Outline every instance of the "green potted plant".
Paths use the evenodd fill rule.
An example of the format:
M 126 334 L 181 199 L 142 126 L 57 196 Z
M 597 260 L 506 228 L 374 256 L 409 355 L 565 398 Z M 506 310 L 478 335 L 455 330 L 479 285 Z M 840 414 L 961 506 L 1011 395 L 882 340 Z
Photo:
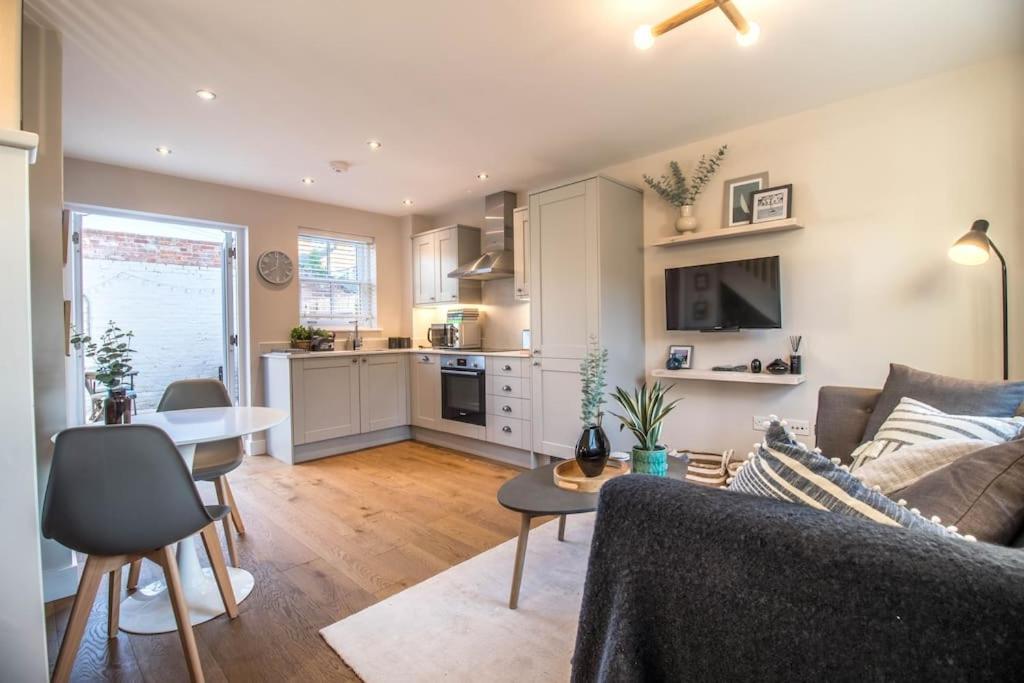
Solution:
M 606 372 L 608 350 L 600 348 L 593 339 L 590 348 L 580 366 L 582 391 L 581 412 L 581 420 L 584 428 L 575 448 L 575 460 L 586 477 L 595 477 L 603 472 L 610 453 L 610 443 L 601 425 L 603 415 L 602 407 L 605 402 Z
M 727 145 L 722 145 L 712 156 L 702 155 L 691 178 L 687 181 L 677 161 L 670 161 L 670 175 L 662 175 L 658 180 L 644 173 L 643 178 L 647 185 L 652 189 L 664 200 L 680 210 L 680 215 L 675 224 L 677 232 L 684 233 L 697 230 L 698 224 L 693 212 L 696 200 L 718 169 L 727 152 Z
M 69 340 L 77 349 L 84 345 L 86 357 L 95 359 L 95 379 L 107 388 L 107 395 L 103 402 L 104 424 L 131 423 L 131 401 L 123 382 L 133 371 L 131 354 L 136 351 L 130 346 L 135 333 L 131 331 L 124 331 L 113 321 L 109 321 L 106 329 L 97 343 L 88 335 L 76 332 Z
M 292 348 L 310 351 L 313 330 L 309 327 L 300 325 L 293 328 L 290 333 L 290 340 Z
M 616 387 L 613 397 L 622 408 L 624 414 L 611 413 L 621 421 L 620 430 L 627 428 L 632 432 L 638 442 L 632 449 L 632 469 L 634 473 L 651 474 L 657 476 L 668 476 L 667 448 L 659 443 L 663 421 L 681 399 L 664 402 L 670 387 L 664 387 L 660 382 L 656 382 L 650 387 L 645 383 L 631 395 L 620 387 Z

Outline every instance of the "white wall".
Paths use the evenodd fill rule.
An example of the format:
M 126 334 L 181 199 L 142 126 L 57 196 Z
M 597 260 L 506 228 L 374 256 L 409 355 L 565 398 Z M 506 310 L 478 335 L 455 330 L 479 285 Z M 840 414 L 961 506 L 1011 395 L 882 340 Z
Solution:
M 695 368 L 787 357 L 789 335 L 804 334 L 806 384 L 796 388 L 693 382 L 678 382 L 676 392 L 686 397 L 666 424 L 665 439 L 673 447 L 716 450 L 735 447 L 744 455 L 758 435 L 751 430 L 751 416 L 770 414 L 814 420 L 818 388 L 824 385 L 882 386 L 890 361 L 966 378 L 995 379 L 1001 377 L 999 269 L 995 261 L 974 269 L 949 262 L 945 251 L 979 216 L 991 220 L 990 234 L 1009 260 L 1011 309 L 1011 377 L 1024 378 L 1024 212 L 1020 201 L 1024 178 L 1024 60 L 1020 56 L 979 65 L 735 131 L 604 169 L 604 173 L 642 187 L 642 174 L 661 175 L 673 158 L 690 168 L 700 156 L 728 143 L 729 156 L 696 208 L 702 231 L 715 230 L 721 225 L 723 180 L 767 170 L 772 184 L 793 183 L 795 211 L 806 230 L 671 248 L 648 247 L 645 251 L 645 326 L 648 370 L 663 366 L 669 344 L 693 344 Z M 777 254 L 781 256 L 784 329 L 715 335 L 665 331 L 663 272 L 665 268 Z M 650 191 L 645 192 L 645 243 L 673 234 L 671 208 Z

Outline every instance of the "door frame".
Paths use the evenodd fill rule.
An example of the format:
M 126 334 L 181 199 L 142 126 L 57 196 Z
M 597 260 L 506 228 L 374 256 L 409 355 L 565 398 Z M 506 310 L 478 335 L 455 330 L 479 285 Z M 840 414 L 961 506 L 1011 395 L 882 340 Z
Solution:
M 248 226 L 236 224 L 140 211 L 111 208 L 106 206 L 72 202 L 65 202 L 64 209 L 71 212 L 68 240 L 69 253 L 65 270 L 65 289 L 67 298 L 71 301 L 71 323 L 80 329 L 82 322 L 80 296 L 82 289 L 81 242 L 77 236 L 81 229 L 79 215 L 87 213 L 220 230 L 231 234 L 235 252 L 233 287 L 222 290 L 225 300 L 232 294 L 236 310 L 238 342 L 234 352 L 238 365 L 238 406 L 252 405 L 252 389 L 250 359 L 250 304 L 249 291 Z M 66 375 L 66 390 L 68 397 L 68 424 L 75 425 L 83 423 L 84 407 L 79 378 L 84 375 L 84 356 L 72 350 Z M 230 357 L 228 336 L 235 324 L 225 314 L 225 352 Z M 230 277 L 231 268 L 224 268 L 224 278 Z

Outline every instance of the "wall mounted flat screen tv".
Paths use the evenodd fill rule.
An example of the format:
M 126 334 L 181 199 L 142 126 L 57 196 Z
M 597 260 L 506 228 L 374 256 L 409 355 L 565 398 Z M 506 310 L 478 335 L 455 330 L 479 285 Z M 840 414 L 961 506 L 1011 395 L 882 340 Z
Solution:
M 712 331 L 781 328 L 782 322 L 779 256 L 758 258 L 695 266 L 665 269 L 667 330 Z

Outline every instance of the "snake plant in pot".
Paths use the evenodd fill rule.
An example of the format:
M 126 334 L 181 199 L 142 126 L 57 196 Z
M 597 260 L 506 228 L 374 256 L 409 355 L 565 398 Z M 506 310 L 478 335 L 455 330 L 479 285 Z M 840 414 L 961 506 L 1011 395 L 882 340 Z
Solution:
M 660 382 L 656 382 L 649 388 L 646 383 L 630 394 L 618 386 L 612 396 L 621 407 L 624 414 L 611 413 L 621 421 L 620 430 L 628 427 L 638 442 L 632 449 L 633 472 L 665 477 L 668 473 L 667 449 L 660 442 L 663 421 L 682 398 L 665 403 L 669 387 L 664 387 Z
M 581 419 L 584 429 L 575 449 L 575 459 L 581 471 L 588 477 L 594 477 L 602 474 L 610 454 L 610 443 L 601 425 L 603 415 L 602 408 L 605 401 L 605 379 L 608 356 L 608 351 L 599 347 L 595 340 L 591 340 L 591 346 L 580 366 L 582 395 L 581 406 Z

